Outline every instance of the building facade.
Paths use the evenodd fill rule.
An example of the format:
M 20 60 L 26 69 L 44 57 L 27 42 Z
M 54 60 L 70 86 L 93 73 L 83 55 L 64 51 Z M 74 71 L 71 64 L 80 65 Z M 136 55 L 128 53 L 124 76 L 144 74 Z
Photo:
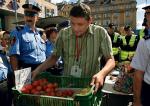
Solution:
M 1 0 L 0 5 L 0 29 L 4 30 L 8 30 L 9 31 L 15 27 L 16 25 L 12 23 L 15 23 L 19 21 L 22 21 L 24 16 L 23 13 L 24 15 L 24 8 L 23 10 L 22 6 L 25 2 L 25 0 L 16 0 L 17 1 L 17 3 L 16 5 L 14 1 L 16 1 L 14 0 Z M 39 17 L 43 18 L 51 16 L 56 16 L 57 14 L 57 6 L 55 4 L 51 3 L 50 4 L 51 0 L 36 0 L 36 2 L 38 2 L 41 7 L 42 11 L 40 12 Z M 16 11 L 15 13 L 15 9 L 16 7 Z
M 122 27 L 126 25 L 128 25 L 132 26 L 133 29 L 136 29 L 136 14 L 137 10 L 136 5 L 137 4 L 136 0 L 80 0 L 80 2 L 82 2 L 90 6 L 92 13 L 91 12 L 93 19 L 93 23 L 100 25 L 104 27 L 107 27 L 109 23 L 113 23 L 118 27 Z M 70 10 L 74 4 L 70 4 L 66 3 L 67 4 L 61 3 L 59 3 L 59 6 L 57 3 L 58 9 L 58 14 L 62 16 L 69 17 L 69 15 L 68 15 Z
M 126 25 L 130 25 L 133 29 L 136 29 L 136 15 L 137 11 L 136 4 L 137 4 L 136 0 L 96 0 L 88 1 L 86 0 L 84 3 L 88 4 L 91 8 L 93 19 L 94 23 L 101 25 L 105 27 L 107 27 L 109 23 L 113 23 L 118 27 L 122 27 Z
M 69 17 L 69 13 L 74 4 L 72 3 L 63 2 L 61 3 L 57 3 L 58 10 L 58 14 L 59 16 L 63 16 L 68 18 Z

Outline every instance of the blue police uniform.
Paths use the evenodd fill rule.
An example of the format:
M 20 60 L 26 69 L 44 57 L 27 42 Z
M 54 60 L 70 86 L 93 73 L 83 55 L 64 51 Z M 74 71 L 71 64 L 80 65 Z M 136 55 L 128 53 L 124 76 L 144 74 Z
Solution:
M 32 67 L 32 65 L 38 65 L 45 61 L 46 57 L 45 50 L 46 52 L 46 46 L 45 42 L 41 37 L 38 30 L 36 29 L 34 33 L 28 25 L 25 25 L 24 27 L 19 30 L 16 29 L 12 31 L 10 35 L 12 36 L 10 37 L 13 37 L 14 42 L 11 46 L 9 53 L 11 55 L 17 55 L 18 60 L 25 65 L 27 64 L 27 66 L 23 66 L 21 67 L 25 68 L 31 65 L 31 69 Z
M 11 89 L 13 85 L 14 86 L 12 83 L 13 77 L 12 78 L 13 73 L 12 75 L 13 72 L 11 67 L 9 63 L 5 54 L 0 50 L 0 102 L 2 106 L 11 106 L 12 100 L 12 93 Z
M 47 58 L 53 53 L 54 45 L 51 41 L 47 40 L 46 43 L 46 56 Z
M 57 68 L 56 66 L 53 66 L 46 70 L 49 72 L 53 75 L 62 75 L 63 71 L 63 61 L 61 57 L 60 57 L 56 63 L 57 64 Z M 54 43 L 50 42 L 52 41 L 47 40 L 46 43 L 46 56 L 48 59 L 49 55 L 50 57 L 53 52 L 54 46 L 55 46 Z

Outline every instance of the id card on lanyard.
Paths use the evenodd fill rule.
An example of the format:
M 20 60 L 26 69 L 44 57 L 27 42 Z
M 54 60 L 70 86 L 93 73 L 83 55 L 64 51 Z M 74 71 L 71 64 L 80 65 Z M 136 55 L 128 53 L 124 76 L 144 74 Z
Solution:
M 81 77 L 81 74 L 82 74 L 82 70 L 79 64 L 79 58 L 81 53 L 82 47 L 83 46 L 83 43 L 84 41 L 82 42 L 80 49 L 79 49 L 79 45 L 78 45 L 78 37 L 76 36 L 76 50 L 75 50 L 75 62 L 74 65 L 71 67 L 71 73 L 70 74 L 71 76 L 74 76 L 74 77 Z M 84 37 L 85 38 L 85 37 Z M 84 39 L 83 40 L 84 40 Z
M 75 64 L 71 67 L 71 71 L 70 75 L 76 77 L 81 77 L 82 71 L 82 69 L 80 68 L 78 63 L 76 61 Z

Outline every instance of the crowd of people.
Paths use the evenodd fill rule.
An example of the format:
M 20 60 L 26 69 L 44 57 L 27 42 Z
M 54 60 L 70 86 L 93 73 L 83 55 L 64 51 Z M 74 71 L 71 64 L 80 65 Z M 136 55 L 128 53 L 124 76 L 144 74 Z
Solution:
M 116 26 L 112 23 L 109 24 L 107 29 L 97 25 L 92 24 L 91 10 L 86 4 L 80 3 L 74 6 L 70 11 L 70 26 L 69 26 L 58 31 L 57 28 L 50 28 L 42 32 L 37 29 L 35 25 L 38 20 L 39 13 L 41 10 L 37 3 L 29 4 L 31 3 L 27 3 L 22 6 L 24 9 L 24 14 L 25 26 L 18 26 L 10 32 L 8 31 L 0 31 L 0 43 L 1 41 L 0 50 L 0 103 L 4 106 L 11 106 L 11 102 L 13 97 L 11 89 L 15 85 L 14 80 L 14 71 L 24 68 L 31 67 L 32 73 L 32 79 L 35 79 L 36 76 L 43 71 L 47 70 L 51 70 L 51 67 L 57 67 L 63 64 L 63 68 L 60 73 L 62 74 L 58 73 L 55 75 L 65 75 L 75 77 L 91 77 L 91 85 L 95 85 L 95 93 L 104 85 L 104 81 L 106 76 L 116 67 L 120 64 L 130 63 L 132 60 L 131 66 L 135 69 L 134 92 L 134 106 L 148 106 L 149 103 L 148 100 L 150 94 L 149 89 L 150 88 L 149 71 L 149 41 L 150 29 L 149 31 L 150 17 L 150 6 L 144 7 L 145 12 L 145 16 L 144 23 L 145 28 L 138 36 L 133 32 L 131 26 L 124 26 L 123 30 L 125 34 L 115 32 L 115 28 Z M 100 62 L 101 58 L 105 61 Z M 53 72 L 50 74 L 55 74 Z

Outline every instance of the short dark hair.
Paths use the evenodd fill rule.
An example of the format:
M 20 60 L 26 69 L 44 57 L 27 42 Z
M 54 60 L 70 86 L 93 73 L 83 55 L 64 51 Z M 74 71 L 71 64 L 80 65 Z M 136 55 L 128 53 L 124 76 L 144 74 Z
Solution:
M 56 28 L 52 28 L 46 31 L 46 36 L 48 39 L 53 32 L 59 33 L 58 32 L 58 30 Z
M 107 26 L 110 28 L 114 28 L 115 25 L 112 23 L 111 23 Z
M 124 27 L 125 32 L 126 30 L 127 32 L 130 28 L 131 30 L 131 26 L 127 25 Z
M 78 4 L 72 7 L 71 11 L 70 12 L 70 16 L 77 17 L 83 17 L 87 20 L 89 20 L 91 15 L 91 10 L 89 6 L 85 4 L 81 3 L 79 4 Z

